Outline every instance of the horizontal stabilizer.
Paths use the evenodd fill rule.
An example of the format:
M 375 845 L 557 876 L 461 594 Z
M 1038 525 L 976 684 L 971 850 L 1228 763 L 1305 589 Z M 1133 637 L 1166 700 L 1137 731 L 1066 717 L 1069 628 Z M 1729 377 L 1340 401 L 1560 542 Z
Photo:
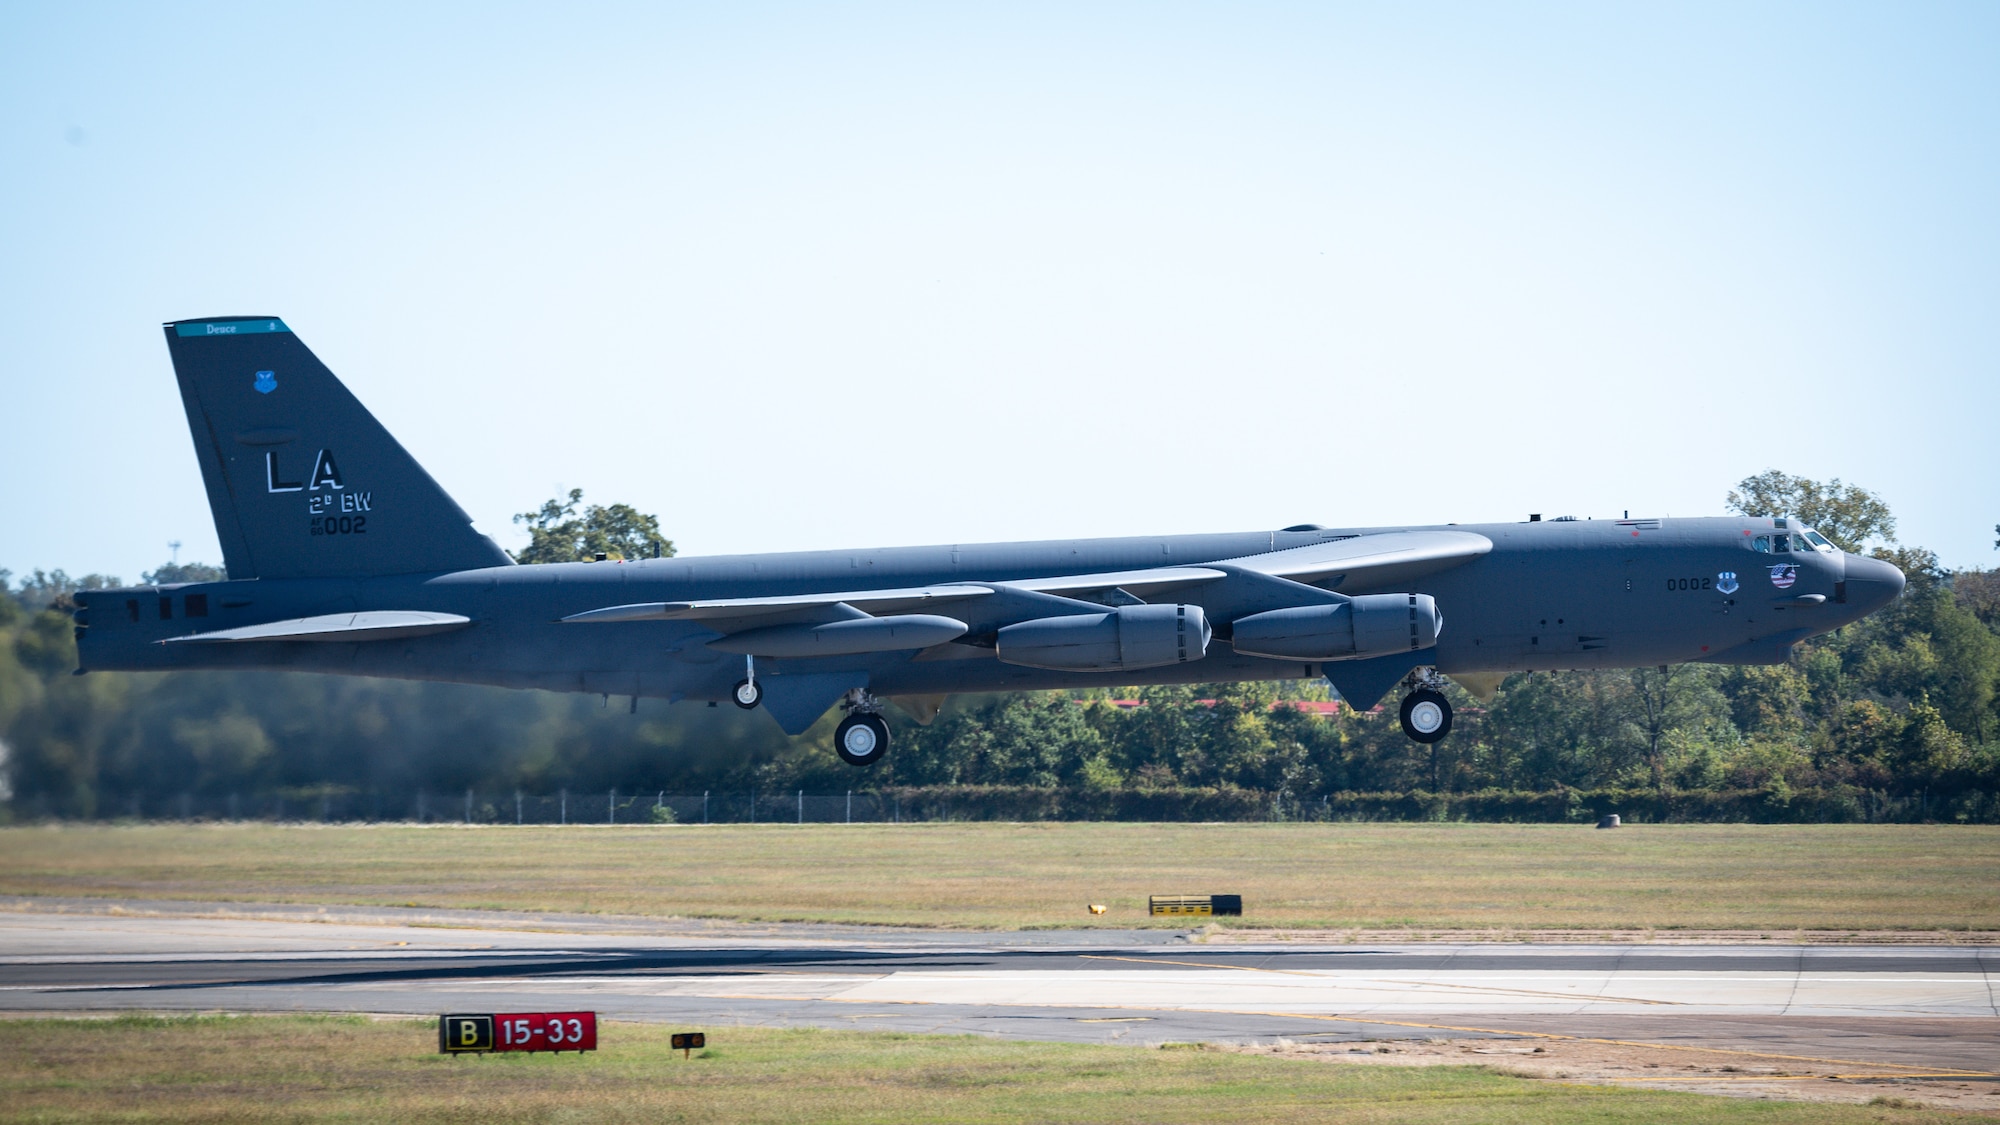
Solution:
M 454 614 L 420 611 L 368 611 L 291 619 L 172 638 L 158 642 L 162 644 L 195 643 L 291 642 L 349 643 L 416 637 L 459 629 L 471 623 L 469 618 Z
M 843 604 L 874 613 L 890 612 L 925 605 L 987 596 L 994 592 L 989 587 L 966 584 L 949 584 L 940 586 L 676 602 L 635 603 L 580 612 L 560 619 L 568 623 L 610 623 L 655 620 L 696 620 L 745 617 Z

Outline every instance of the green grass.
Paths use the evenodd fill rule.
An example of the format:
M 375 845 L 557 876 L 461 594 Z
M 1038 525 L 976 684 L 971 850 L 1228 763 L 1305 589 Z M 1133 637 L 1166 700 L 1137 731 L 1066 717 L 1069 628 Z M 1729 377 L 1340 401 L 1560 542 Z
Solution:
M 870 1033 L 708 1028 L 711 1049 L 688 1061 L 668 1047 L 668 1027 L 604 1024 L 597 1054 L 448 1058 L 435 1055 L 435 1023 L 293 1016 L 0 1021 L 0 1122 L 598 1122 L 1149 1122 L 1212 1119 L 1238 1125 L 1317 1122 L 1704 1123 L 1938 1122 L 1963 1116 L 1909 1108 L 1782 1103 L 1522 1080 L 1474 1067 L 1374 1067 L 1267 1058 L 1209 1050 L 1156 1050 Z
M 513 828 L 194 826 L 0 828 L 0 894 L 366 904 L 995 928 L 1144 925 L 1149 893 L 1241 893 L 1247 926 L 1300 928 L 1918 930 L 2000 930 L 2000 830 L 1992 827 L 1669 825 L 1603 831 L 1560 825 L 1346 824 L 939 823 L 918 825 Z M 1091 902 L 1110 905 L 1104 916 L 1086 914 Z

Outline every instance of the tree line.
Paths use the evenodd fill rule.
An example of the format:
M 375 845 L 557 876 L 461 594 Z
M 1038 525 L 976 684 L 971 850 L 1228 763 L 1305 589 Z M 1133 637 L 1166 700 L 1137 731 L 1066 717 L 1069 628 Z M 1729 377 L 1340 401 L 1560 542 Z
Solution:
M 2000 571 L 1943 569 L 1930 551 L 1897 543 L 1891 511 L 1864 488 L 1770 473 L 1743 481 L 1727 500 L 1735 512 L 1801 517 L 1848 551 L 1866 549 L 1901 566 L 1911 581 L 1900 601 L 1865 620 L 1800 645 L 1785 665 L 1514 674 L 1486 704 L 1452 687 L 1455 731 L 1433 747 L 1409 742 L 1392 712 L 1309 706 L 1330 699 L 1324 683 L 1236 684 L 955 697 L 928 726 L 892 713 L 897 745 L 883 763 L 860 774 L 833 756 L 830 716 L 802 737 L 787 738 L 762 714 L 646 699 L 633 714 L 590 696 L 276 672 L 95 673 L 76 677 L 69 594 L 123 584 L 111 576 L 36 572 L 19 581 L 0 570 L 0 782 L 13 816 L 112 816 L 130 794 L 280 794 L 304 803 L 332 794 L 483 791 L 834 791 L 894 788 L 950 797 L 971 815 L 1304 815 L 1314 809 L 1364 815 L 1548 819 L 1609 801 L 1644 815 L 1768 819 L 1920 819 L 2000 822 Z M 575 491 L 517 518 L 531 530 L 522 563 L 672 554 L 654 518 L 622 505 L 584 507 Z M 172 563 L 142 577 L 148 584 L 221 578 L 214 567 Z

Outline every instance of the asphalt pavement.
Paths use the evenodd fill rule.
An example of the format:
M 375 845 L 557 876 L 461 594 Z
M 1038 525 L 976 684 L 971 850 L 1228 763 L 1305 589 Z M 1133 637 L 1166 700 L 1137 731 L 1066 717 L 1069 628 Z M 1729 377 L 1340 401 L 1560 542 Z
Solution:
M 708 1028 L 751 1025 L 873 1029 L 1083 1042 L 1349 1042 L 1561 1036 L 1920 1070 L 2000 1072 L 2000 949 L 1981 946 L 1378 944 L 1205 945 L 1198 931 L 1088 930 L 998 933 L 378 908 L 0 898 L 0 1012 L 19 1014 L 130 1011 L 315 1011 L 413 1014 L 590 1009 L 605 1017 Z

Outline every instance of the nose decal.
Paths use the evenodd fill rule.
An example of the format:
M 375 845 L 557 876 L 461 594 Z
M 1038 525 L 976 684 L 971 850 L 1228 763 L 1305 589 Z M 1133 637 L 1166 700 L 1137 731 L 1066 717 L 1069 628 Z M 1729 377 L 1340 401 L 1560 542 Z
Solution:
M 1796 580 L 1798 568 L 1797 564 L 1777 564 L 1769 567 L 1771 583 L 1774 587 L 1781 590 L 1790 588 Z

